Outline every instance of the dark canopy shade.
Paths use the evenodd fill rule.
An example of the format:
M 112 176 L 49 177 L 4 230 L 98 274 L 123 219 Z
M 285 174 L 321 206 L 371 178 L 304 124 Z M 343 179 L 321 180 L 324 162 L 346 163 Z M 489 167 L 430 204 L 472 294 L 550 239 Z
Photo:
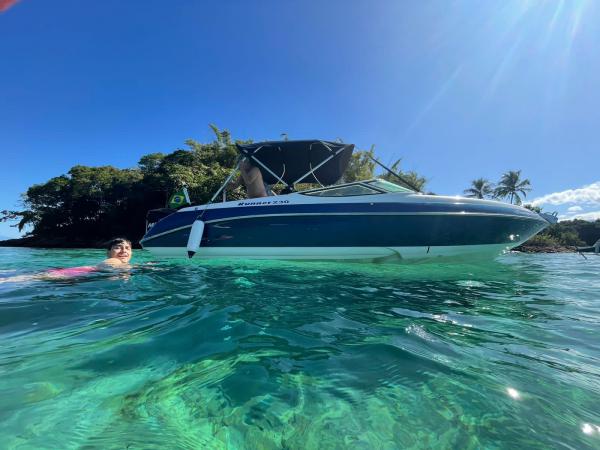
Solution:
M 286 184 L 291 185 L 298 183 L 318 183 L 324 185 L 331 185 L 338 181 L 342 176 L 347 167 L 354 148 L 354 144 L 346 144 L 315 140 L 303 140 L 301 141 L 270 141 L 237 146 L 241 154 L 249 158 L 255 166 L 260 169 L 265 183 L 274 184 L 278 182 L 277 177 L 281 178 Z

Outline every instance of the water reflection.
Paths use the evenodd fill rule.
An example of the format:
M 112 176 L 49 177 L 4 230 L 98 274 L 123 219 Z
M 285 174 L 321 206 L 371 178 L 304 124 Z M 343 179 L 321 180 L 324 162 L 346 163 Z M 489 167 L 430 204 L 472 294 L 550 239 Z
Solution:
M 506 390 L 508 395 L 512 398 L 516 400 L 520 399 L 521 398 L 521 394 L 515 389 L 511 387 L 508 387 Z

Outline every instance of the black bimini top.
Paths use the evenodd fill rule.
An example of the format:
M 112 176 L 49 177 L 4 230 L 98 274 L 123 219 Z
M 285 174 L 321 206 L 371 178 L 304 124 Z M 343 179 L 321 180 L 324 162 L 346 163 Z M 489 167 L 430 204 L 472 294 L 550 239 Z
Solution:
M 275 184 L 280 181 L 292 187 L 295 183 L 318 183 L 322 185 L 331 185 L 337 182 L 342 176 L 347 167 L 355 145 L 316 140 L 299 140 L 297 141 L 272 141 L 241 145 L 237 145 L 238 150 L 252 162 L 261 171 L 265 184 Z

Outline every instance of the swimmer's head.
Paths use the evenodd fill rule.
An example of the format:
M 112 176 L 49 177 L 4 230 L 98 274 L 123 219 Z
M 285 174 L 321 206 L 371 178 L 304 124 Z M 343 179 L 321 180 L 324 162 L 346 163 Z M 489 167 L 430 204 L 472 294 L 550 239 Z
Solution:
M 125 238 L 115 238 L 110 241 L 107 246 L 107 254 L 109 258 L 115 258 L 126 264 L 129 262 L 132 256 L 132 250 L 131 241 Z

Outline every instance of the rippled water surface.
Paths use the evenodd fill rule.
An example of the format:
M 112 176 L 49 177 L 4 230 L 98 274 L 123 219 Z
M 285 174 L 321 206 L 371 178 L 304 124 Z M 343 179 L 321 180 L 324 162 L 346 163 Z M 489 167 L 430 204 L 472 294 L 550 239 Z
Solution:
M 399 265 L 230 261 L 152 263 L 151 255 L 138 251 L 134 258 L 136 266 L 129 274 L 99 274 L 66 281 L 29 277 L 50 268 L 94 264 L 104 256 L 100 251 L 5 249 L 0 249 L 0 444 L 1 448 L 122 449 L 204 448 L 251 449 L 351 448 L 356 449 L 434 448 L 600 448 L 600 257 L 571 255 L 507 255 L 487 264 L 423 264 Z

